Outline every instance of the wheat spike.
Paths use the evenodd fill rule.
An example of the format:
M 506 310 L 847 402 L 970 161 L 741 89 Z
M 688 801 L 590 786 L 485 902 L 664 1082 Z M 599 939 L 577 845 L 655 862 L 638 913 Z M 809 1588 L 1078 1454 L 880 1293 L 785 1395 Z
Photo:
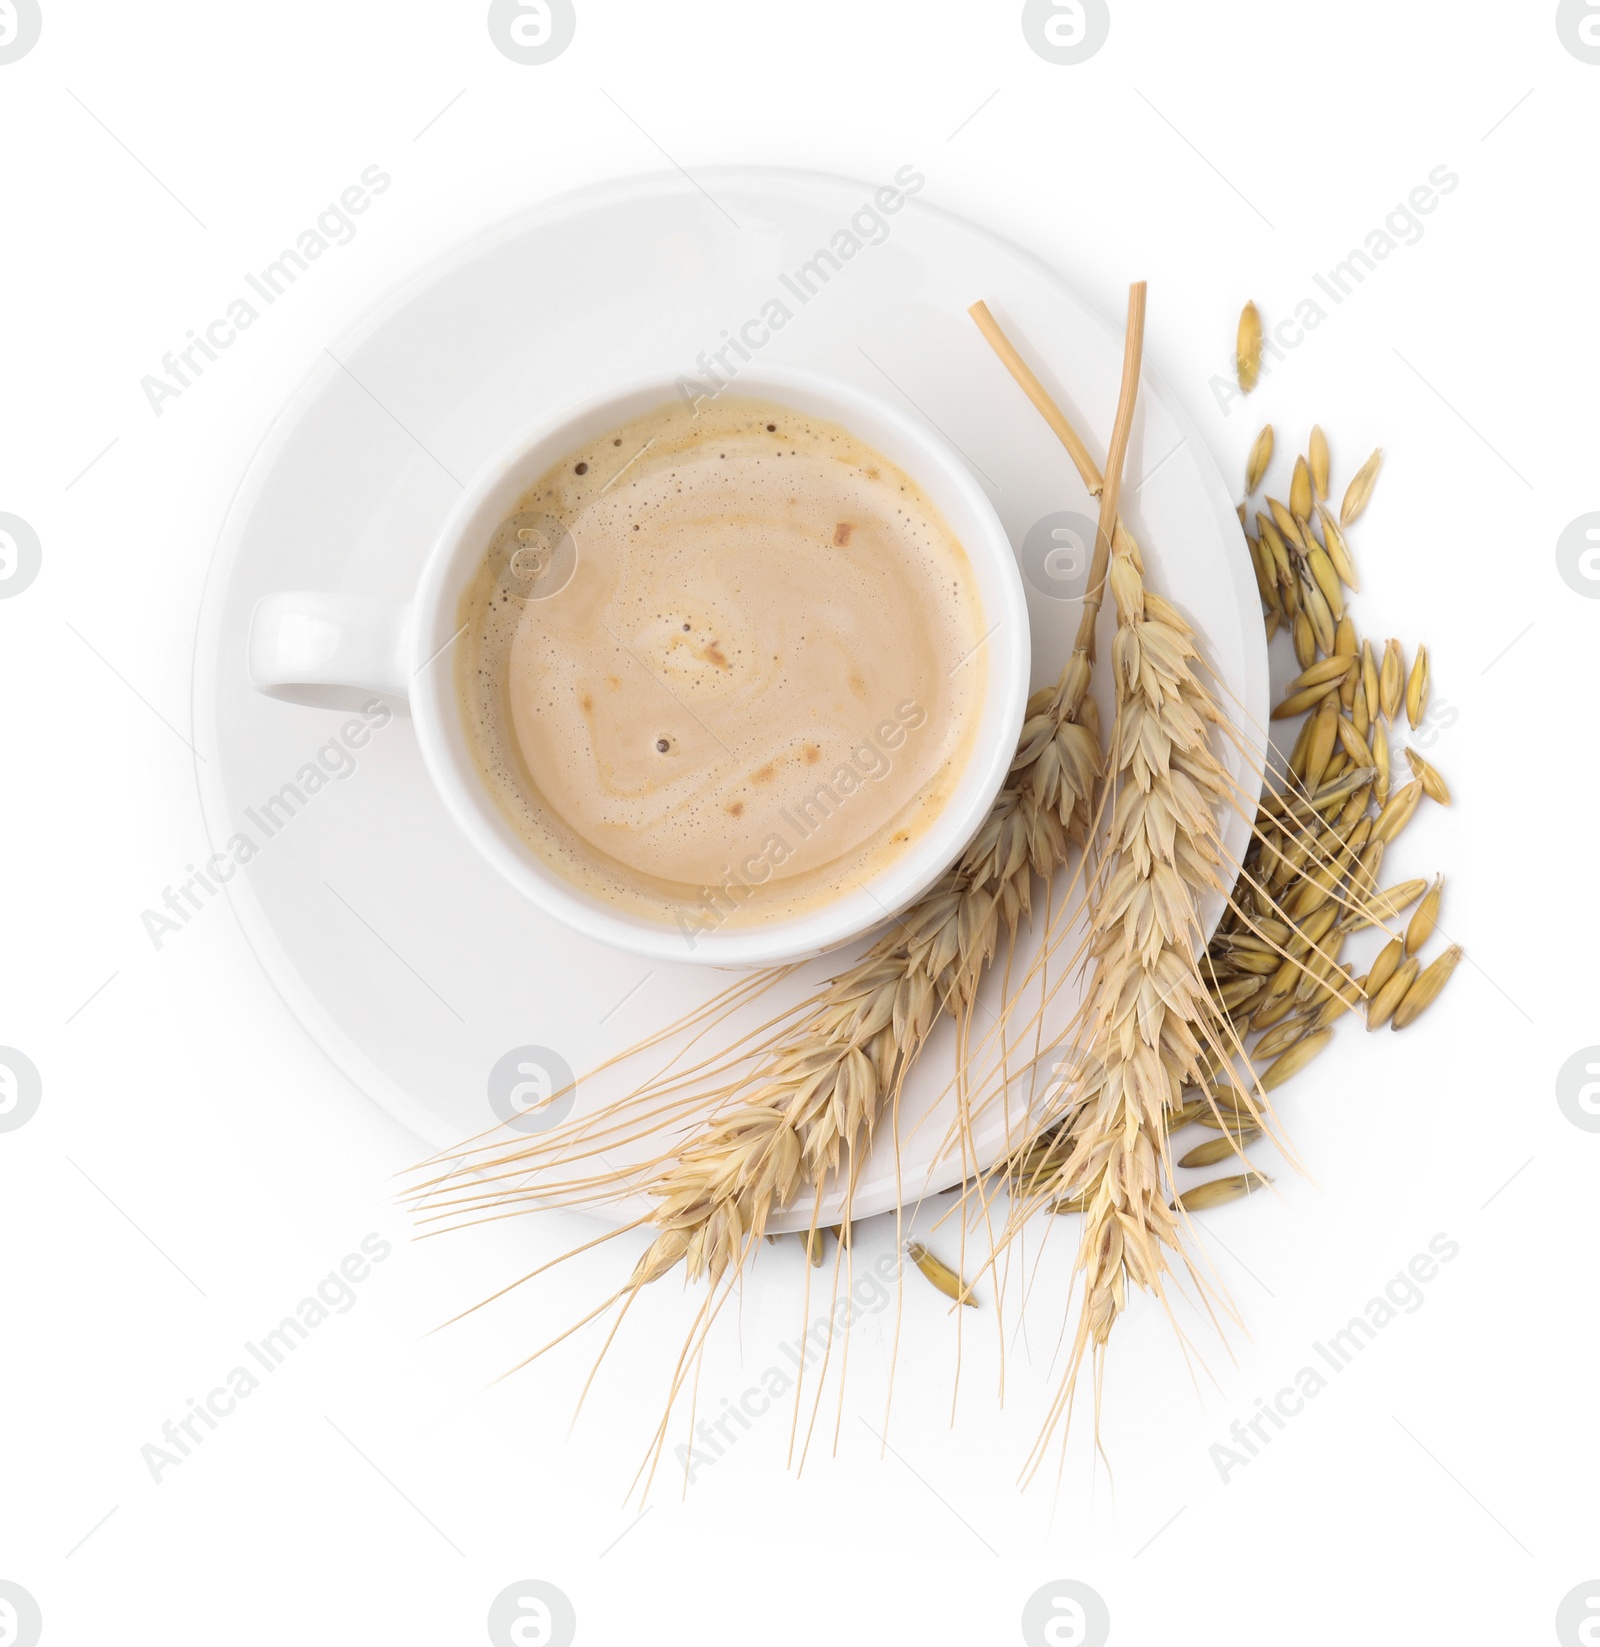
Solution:
M 1133 1286 L 1161 1292 L 1169 1250 L 1181 1253 L 1181 1238 L 1162 1183 L 1167 1115 L 1181 1106 L 1181 1082 L 1201 1079 L 1217 1013 L 1201 977 L 1197 900 L 1207 889 L 1222 889 L 1220 842 L 1214 809 L 1225 804 L 1233 785 L 1209 746 L 1220 713 L 1195 676 L 1196 638 L 1180 616 L 1146 585 L 1137 546 L 1119 526 L 1108 574 L 1118 625 L 1111 658 L 1117 708 L 1108 743 L 1108 837 L 1104 878 L 1092 903 L 1092 974 L 1080 1019 L 1090 1055 L 1079 1060 L 1061 1100 L 1072 1144 L 1051 1190 L 1085 1206 L 1077 1264 L 1084 1274 L 1084 1297 L 1068 1368 L 1042 1434 L 1040 1446 L 1064 1416 L 1084 1357 L 1100 1355 Z M 1108 530 L 1138 382 L 1146 294 L 1140 284 L 1130 294 L 1123 386 L 1101 500 L 1103 530 Z

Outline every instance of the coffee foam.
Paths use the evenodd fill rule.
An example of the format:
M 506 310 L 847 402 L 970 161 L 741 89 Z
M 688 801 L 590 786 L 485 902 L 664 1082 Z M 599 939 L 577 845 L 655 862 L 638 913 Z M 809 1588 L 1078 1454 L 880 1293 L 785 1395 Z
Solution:
M 964 764 L 982 708 L 983 670 L 964 664 L 981 642 L 981 605 L 965 552 L 912 479 L 839 426 L 765 401 L 725 397 L 692 412 L 675 402 L 609 431 L 553 467 L 519 501 L 462 601 L 457 680 L 471 750 L 500 809 L 531 849 L 574 883 L 615 905 L 667 921 L 711 902 L 720 921 L 768 920 L 814 908 L 890 863 L 938 817 Z

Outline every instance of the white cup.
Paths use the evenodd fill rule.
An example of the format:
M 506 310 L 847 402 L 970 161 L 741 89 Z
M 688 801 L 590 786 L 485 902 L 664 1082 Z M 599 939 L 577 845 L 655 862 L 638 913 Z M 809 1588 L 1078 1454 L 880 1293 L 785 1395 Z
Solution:
M 569 926 L 612 947 L 655 958 L 727 966 L 772 965 L 820 954 L 887 922 L 930 888 L 981 827 L 1013 759 L 1028 695 L 1030 650 L 1025 596 L 1011 544 L 991 504 L 957 453 L 913 418 L 851 385 L 793 369 L 753 366 L 740 373 L 735 391 L 837 422 L 915 479 L 968 554 L 979 599 L 981 645 L 961 666 L 982 672 L 980 723 L 945 808 L 919 838 L 878 872 L 803 915 L 693 932 L 617 908 L 575 886 L 538 856 L 504 817 L 469 753 L 451 658 L 461 597 L 481 566 L 492 537 L 530 486 L 556 463 L 594 438 L 665 403 L 677 393 L 673 380 L 659 377 L 591 400 L 516 441 L 474 479 L 438 536 L 410 603 L 385 602 L 359 592 L 285 593 L 262 598 L 252 616 L 248 666 L 257 689 L 271 696 L 314 707 L 341 707 L 373 692 L 408 701 L 425 767 L 445 806 L 468 840 L 526 897 Z

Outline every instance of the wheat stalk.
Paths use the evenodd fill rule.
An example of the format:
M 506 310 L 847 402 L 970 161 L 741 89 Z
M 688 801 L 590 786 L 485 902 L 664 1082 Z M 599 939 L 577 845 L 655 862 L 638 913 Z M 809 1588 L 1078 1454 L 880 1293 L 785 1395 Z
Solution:
M 1200 967 L 1206 940 L 1197 914 L 1202 896 L 1226 889 L 1216 812 L 1232 798 L 1232 780 L 1211 748 L 1211 735 L 1224 718 L 1196 673 L 1198 653 L 1193 633 L 1177 612 L 1146 587 L 1138 546 L 1115 515 L 1122 460 L 1132 422 L 1142 350 L 1145 290 L 1141 283 L 1130 291 L 1122 390 L 1101 501 L 1102 530 L 1115 538 L 1108 576 L 1118 622 L 1112 657 L 1116 699 L 1106 784 L 1110 821 L 1104 869 L 1091 898 L 1089 992 L 1069 1031 L 1079 1051 L 1066 1087 L 1025 1141 L 1025 1189 L 1015 1200 L 1002 1244 L 1014 1236 L 1027 1213 L 1042 1204 L 1068 1206 L 1084 1215 L 1076 1268 L 1084 1273 L 1085 1289 L 1071 1354 L 1030 1465 L 1067 1409 L 1086 1355 L 1100 1356 L 1133 1286 L 1161 1293 L 1170 1251 L 1183 1251 L 1176 1215 L 1167 1202 L 1169 1119 L 1182 1108 L 1182 1085 L 1204 1080 L 1208 1060 L 1225 1050 Z M 1010 367 L 1016 351 L 999 351 Z

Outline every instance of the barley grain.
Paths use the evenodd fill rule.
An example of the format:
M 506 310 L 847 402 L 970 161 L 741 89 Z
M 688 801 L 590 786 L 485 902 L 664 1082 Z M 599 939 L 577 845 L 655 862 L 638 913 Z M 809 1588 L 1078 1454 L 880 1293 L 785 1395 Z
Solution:
M 1267 502 L 1274 523 L 1285 541 L 1303 553 L 1305 545 L 1300 526 L 1290 509 L 1280 501 L 1269 496 Z
M 1356 767 L 1369 768 L 1373 765 L 1373 755 L 1352 720 L 1340 715 L 1337 723 L 1340 740 Z
M 1317 641 L 1323 652 L 1332 655 L 1335 649 L 1335 618 L 1326 598 L 1308 570 L 1302 570 L 1298 578 L 1297 587 L 1302 605 L 1310 617 Z
M 1185 1210 L 1191 1212 L 1214 1208 L 1250 1194 L 1272 1181 L 1269 1177 L 1253 1170 L 1246 1173 L 1209 1181 L 1186 1191 L 1177 1196 L 1174 1207 L 1180 1206 Z
M 958 1303 L 972 1307 L 978 1307 L 970 1290 L 957 1273 L 938 1259 L 921 1242 L 913 1241 L 906 1246 L 906 1253 L 920 1272 L 940 1293 Z
M 1247 396 L 1259 383 L 1262 348 L 1262 325 L 1259 310 L 1252 300 L 1246 303 L 1241 313 L 1237 329 L 1236 360 L 1238 379 L 1241 388 Z
M 1256 492 L 1270 464 L 1274 448 L 1274 431 L 1270 423 L 1263 427 L 1252 446 L 1247 462 L 1246 479 L 1246 496 L 1251 496 Z
M 1246 540 L 1260 596 L 1264 604 L 1269 610 L 1275 608 L 1279 599 L 1275 576 L 1269 553 L 1259 539 L 1251 537 L 1246 531 Z
M 1306 556 L 1308 568 L 1336 623 L 1344 617 L 1345 611 L 1344 604 L 1343 585 L 1330 559 L 1324 550 L 1313 540 Z M 1333 651 L 1338 650 L 1336 637 Z
M 1441 907 L 1444 877 L 1439 875 L 1412 915 L 1407 927 L 1404 940 L 1405 953 L 1408 957 L 1417 954 L 1432 934 L 1436 926 Z
M 1380 700 L 1382 712 L 1386 719 L 1392 721 L 1398 713 L 1402 702 L 1404 679 L 1403 655 L 1398 640 L 1391 638 L 1386 643 L 1384 656 L 1380 672 Z
M 1382 719 L 1374 719 L 1370 727 L 1369 740 L 1376 775 L 1374 789 L 1374 795 L 1380 810 L 1386 806 L 1390 797 L 1391 765 L 1386 726 Z
M 1383 808 L 1374 827 L 1373 834 L 1374 838 L 1391 841 L 1399 835 L 1411 818 L 1423 793 L 1421 782 L 1414 780 L 1393 795 Z
M 1252 1057 L 1259 1059 L 1270 1060 L 1286 1050 L 1306 1032 L 1307 1025 L 1303 1018 L 1283 1021 L 1262 1035 L 1252 1050 Z
M 1359 736 L 1365 741 L 1371 725 L 1371 721 L 1364 681 L 1358 679 L 1351 706 L 1351 720 Z
M 1374 451 L 1353 478 L 1345 494 L 1340 513 L 1340 527 L 1347 527 L 1363 513 L 1371 497 L 1382 461 L 1382 453 L 1379 449 Z
M 1332 1038 L 1332 1029 L 1324 1029 L 1302 1039 L 1279 1057 L 1260 1074 L 1258 1080 L 1262 1091 L 1272 1091 L 1301 1071 L 1326 1048 Z
M 1276 720 L 1292 718 L 1335 694 L 1339 690 L 1340 678 L 1335 677 L 1293 692 L 1271 711 L 1271 719 Z
M 1317 641 L 1315 631 L 1308 615 L 1302 610 L 1297 610 L 1292 624 L 1292 644 L 1297 661 L 1303 666 L 1308 666 L 1317 658 Z
M 1330 474 L 1330 454 L 1326 435 L 1319 424 L 1312 429 L 1309 441 L 1310 472 L 1316 495 L 1319 500 L 1327 498 L 1329 494 Z
M 1275 571 L 1281 584 L 1290 582 L 1292 570 L 1288 547 L 1274 522 L 1268 515 L 1258 512 L 1255 517 L 1259 536 L 1271 555 Z
M 1366 979 L 1365 992 L 1369 998 L 1380 992 L 1394 974 L 1405 958 L 1402 940 L 1394 939 L 1385 945 L 1374 961 Z
M 1394 1012 L 1391 1027 L 1396 1030 L 1405 1028 L 1424 1012 L 1436 998 L 1455 969 L 1463 953 L 1461 946 L 1452 946 L 1421 972 Z
M 1197 1168 L 1216 1164 L 1241 1154 L 1243 1146 L 1261 1137 L 1261 1129 L 1252 1127 L 1235 1134 L 1230 1134 L 1201 1144 L 1188 1151 L 1177 1163 L 1180 1168 Z
M 1421 964 L 1414 958 L 1402 963 L 1369 1003 L 1367 1015 L 1367 1028 L 1369 1032 L 1383 1027 L 1390 1019 L 1418 976 Z
M 1445 780 L 1435 767 L 1414 750 L 1408 747 L 1405 752 L 1414 775 L 1422 785 L 1425 793 L 1438 804 L 1447 806 L 1451 804 L 1451 794 Z
M 1430 673 L 1426 645 L 1419 645 L 1415 657 L 1406 688 L 1405 701 L 1409 725 L 1414 729 L 1420 726 L 1425 715 L 1430 686 Z
M 1330 1027 L 1360 1000 L 1362 993 L 1359 983 L 1347 984 L 1336 984 L 1330 987 L 1327 998 L 1310 1020 L 1310 1028 L 1319 1031 Z
M 1318 661 L 1306 669 L 1287 685 L 1285 693 L 1290 694 L 1308 687 L 1325 685 L 1330 682 L 1338 685 L 1359 666 L 1348 656 L 1335 655 Z
M 1379 672 L 1374 649 L 1370 640 L 1362 642 L 1361 659 L 1362 679 L 1370 713 L 1375 717 L 1381 713 L 1381 696 Z
M 1331 513 L 1320 502 L 1317 508 L 1318 517 L 1323 529 L 1323 543 L 1327 554 L 1343 582 L 1353 591 L 1359 591 L 1360 583 L 1349 546 Z
M 1424 895 L 1428 883 L 1423 878 L 1415 878 L 1383 889 L 1342 917 L 1339 924 L 1345 931 L 1359 930 L 1369 925 L 1379 925 L 1394 919 Z

